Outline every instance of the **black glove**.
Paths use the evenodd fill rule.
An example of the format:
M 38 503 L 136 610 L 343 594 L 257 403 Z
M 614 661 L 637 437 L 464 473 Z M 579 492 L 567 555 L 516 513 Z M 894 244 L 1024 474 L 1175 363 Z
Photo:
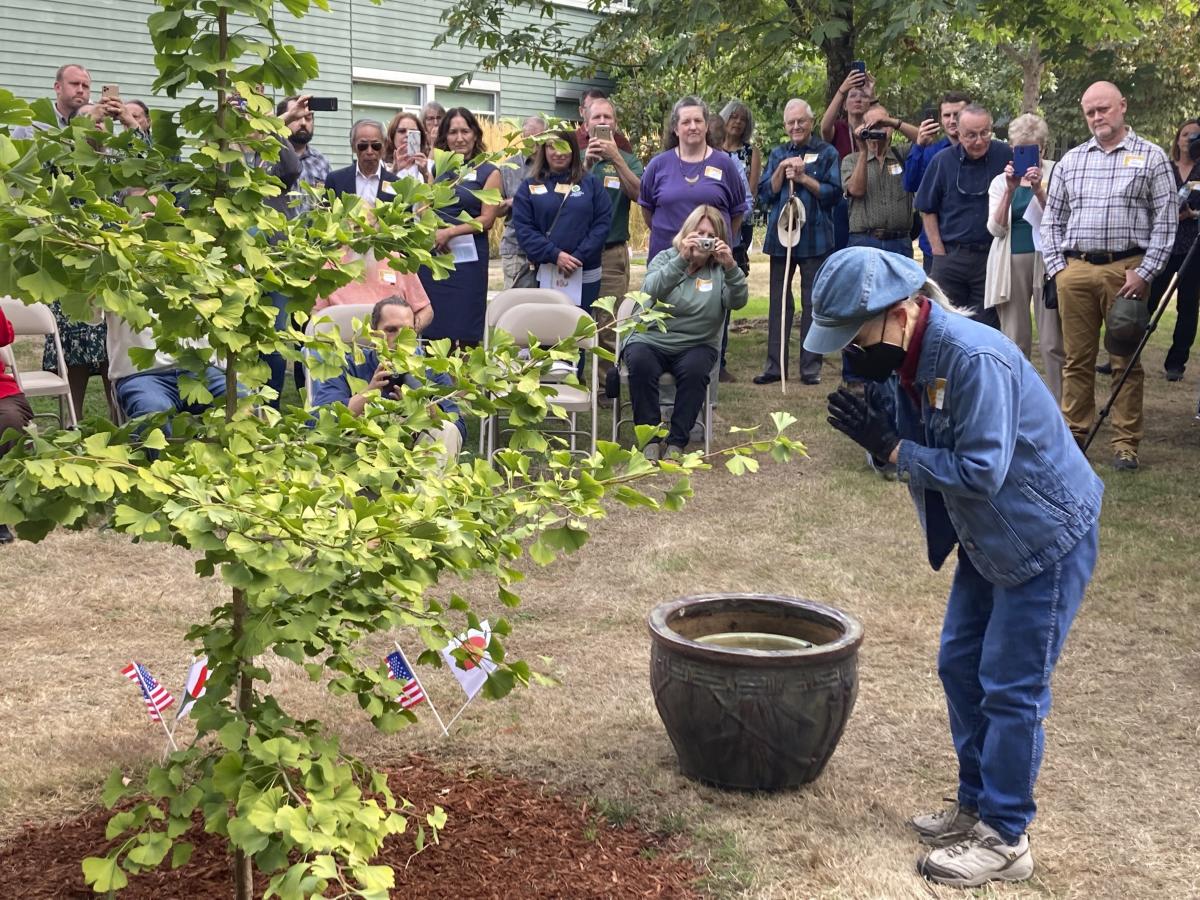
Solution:
M 880 466 L 887 464 L 889 457 L 900 441 L 889 418 L 883 410 L 859 397 L 844 388 L 828 395 L 828 423 L 866 449 Z

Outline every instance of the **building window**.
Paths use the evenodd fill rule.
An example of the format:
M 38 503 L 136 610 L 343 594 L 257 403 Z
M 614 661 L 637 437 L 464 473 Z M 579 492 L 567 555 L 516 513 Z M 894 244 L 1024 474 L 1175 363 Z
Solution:
M 455 107 L 465 107 L 478 117 L 495 121 L 497 112 L 497 94 L 490 91 L 458 90 L 454 91 L 444 88 L 437 88 L 434 99 L 448 109 Z
M 422 88 L 417 85 L 398 83 L 383 83 L 354 80 L 353 85 L 353 117 L 355 121 L 364 118 L 376 119 L 386 126 L 398 111 L 420 112 L 422 104 Z

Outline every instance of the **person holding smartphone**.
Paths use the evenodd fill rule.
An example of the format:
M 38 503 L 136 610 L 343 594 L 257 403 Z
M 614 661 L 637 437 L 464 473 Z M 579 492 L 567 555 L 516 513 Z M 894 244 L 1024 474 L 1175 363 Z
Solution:
M 906 161 L 903 177 L 903 186 L 908 193 L 916 194 L 920 187 L 925 173 L 934 157 L 949 146 L 958 146 L 958 114 L 971 100 L 970 95 L 960 91 L 949 91 L 943 95 L 938 106 L 925 110 L 912 147 Z M 917 243 L 922 253 L 922 263 L 927 274 L 932 271 L 933 257 L 932 249 L 922 221 Z
M 650 329 L 631 333 L 621 353 L 628 371 L 628 386 L 635 424 L 658 425 L 661 420 L 659 381 L 664 373 L 673 375 L 676 390 L 665 450 L 657 440 L 643 448 L 648 459 L 677 457 L 685 450 L 692 429 L 703 406 L 719 350 L 724 322 L 729 311 L 743 307 L 748 301 L 747 279 L 734 260 L 723 213 L 715 207 L 700 205 L 685 219 L 668 248 L 657 255 L 648 267 L 642 289 L 652 304 L 660 303 L 669 308 L 664 330 Z
M 427 136 L 419 117 L 413 113 L 402 111 L 394 116 L 387 128 L 384 153 L 391 171 L 398 179 L 407 178 L 419 181 L 432 182 L 432 174 L 427 154 L 429 149 Z
M 1001 330 L 1029 359 L 1032 345 L 1031 301 L 1036 322 L 1046 384 L 1057 401 L 1062 396 L 1062 371 L 1065 357 L 1057 309 L 1047 309 L 1044 303 L 1045 268 L 1042 254 L 1035 244 L 1032 224 L 1025 216 L 1031 205 L 1038 213 L 1045 208 L 1047 185 L 1054 163 L 1042 157 L 1048 138 L 1048 128 L 1044 119 L 1034 114 L 1024 114 L 1009 124 L 1009 138 L 1013 146 L 1014 159 L 990 184 L 988 229 L 993 236 L 987 264 L 984 306 L 997 311 Z
M 312 143 L 315 127 L 315 116 L 309 105 L 311 94 L 287 96 L 277 104 L 275 112 L 289 129 L 288 141 L 299 160 L 301 169 L 298 181 L 306 184 L 318 191 L 322 190 L 332 171 L 327 159 Z M 295 194 L 289 198 L 297 216 L 313 208 L 314 201 L 306 194 Z

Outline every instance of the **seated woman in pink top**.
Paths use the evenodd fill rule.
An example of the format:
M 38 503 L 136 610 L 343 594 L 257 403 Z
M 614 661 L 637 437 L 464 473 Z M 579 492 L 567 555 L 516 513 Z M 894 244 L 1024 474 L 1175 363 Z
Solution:
M 433 309 L 426 291 L 418 276 L 414 273 L 401 273 L 369 256 L 364 261 L 364 271 L 362 277 L 337 289 L 329 297 L 318 298 L 314 306 L 314 312 L 329 306 L 357 304 L 373 305 L 379 300 L 398 294 L 402 295 L 414 313 L 416 321 L 416 331 L 421 332 L 433 319 Z M 343 264 L 360 257 L 348 248 L 343 255 Z

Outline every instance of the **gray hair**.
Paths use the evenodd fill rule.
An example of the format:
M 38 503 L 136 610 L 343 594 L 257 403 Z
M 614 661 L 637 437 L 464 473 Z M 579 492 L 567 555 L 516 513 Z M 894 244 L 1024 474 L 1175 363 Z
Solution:
M 540 127 L 541 131 L 544 132 L 548 127 L 546 119 L 539 115 L 531 115 L 522 120 L 522 128 L 526 127 L 531 122 L 537 123 Z
M 395 306 L 413 311 L 406 298 L 400 294 L 393 294 L 376 302 L 372 309 L 370 319 L 370 328 L 377 329 L 381 320 L 384 307 Z
M 743 142 L 750 142 L 753 136 L 755 125 L 753 114 L 747 105 L 743 102 L 739 100 L 730 100 L 721 110 L 720 115 L 723 121 L 727 123 L 732 115 L 736 112 L 741 112 L 746 118 L 746 129 L 742 137 Z
M 949 312 L 969 317 L 974 316 L 974 312 L 971 308 L 957 307 L 940 286 L 933 279 L 928 279 L 922 287 L 908 299 L 917 302 L 921 295 Z
M 383 124 L 377 120 L 369 118 L 362 118 L 354 122 L 349 133 L 349 141 L 352 147 L 355 143 L 358 130 L 362 127 L 375 127 L 380 132 L 381 138 L 385 135 L 385 130 Z
M 1013 120 L 1009 125 L 1009 143 L 1013 145 L 1022 145 L 1035 144 L 1044 149 L 1049 140 L 1049 132 L 1047 122 L 1041 117 L 1032 113 L 1026 113 Z
M 428 115 L 431 111 L 435 112 L 440 116 L 444 116 L 446 112 L 446 108 L 441 104 L 436 101 L 430 101 L 422 107 L 422 117 Z
M 786 102 L 784 109 L 784 115 L 786 119 L 787 110 L 794 106 L 799 106 L 803 107 L 806 116 L 810 118 L 816 118 L 811 106 L 807 101 L 801 98 L 791 98 Z
M 959 112 L 956 117 L 959 121 L 963 115 L 968 114 L 985 116 L 988 119 L 989 123 L 993 122 L 993 117 L 990 111 L 981 105 L 974 103 L 969 103 Z

